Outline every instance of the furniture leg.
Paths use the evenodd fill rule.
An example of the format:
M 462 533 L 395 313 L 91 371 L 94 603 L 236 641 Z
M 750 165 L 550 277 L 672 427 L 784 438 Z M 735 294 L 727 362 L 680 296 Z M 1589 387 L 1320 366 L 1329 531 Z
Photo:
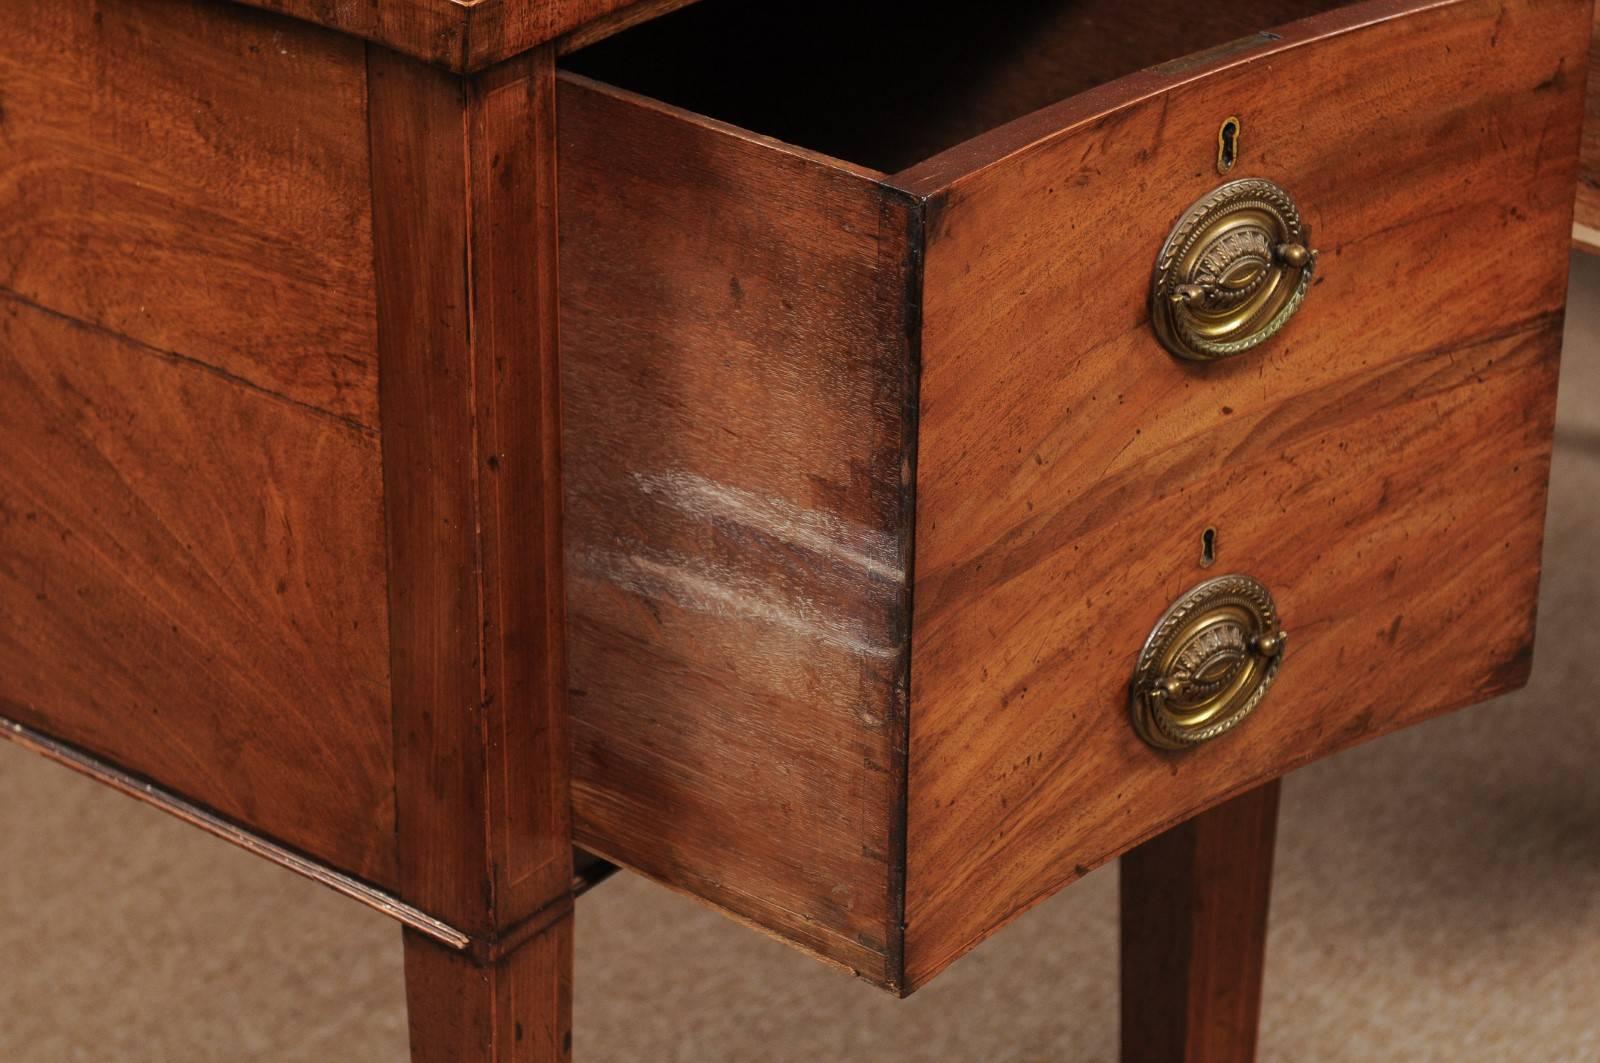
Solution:
M 573 916 L 569 911 L 508 954 L 479 963 L 470 953 L 454 950 L 410 929 L 404 931 L 406 989 L 412 1063 L 546 1063 L 571 1059 L 571 1003 L 573 951 Z
M 1247 1063 L 1255 1057 L 1280 782 L 1276 780 L 1236 797 L 1156 837 L 1123 856 L 1121 863 L 1121 1036 L 1123 1063 Z
M 569 1058 L 573 881 L 565 672 L 560 487 L 560 399 L 555 306 L 554 54 L 541 48 L 466 79 L 374 46 L 368 52 L 379 312 L 380 390 L 388 545 L 399 865 L 404 898 L 465 936 L 458 949 L 408 931 L 404 939 L 412 1058 L 420 1063 L 546 1063 Z

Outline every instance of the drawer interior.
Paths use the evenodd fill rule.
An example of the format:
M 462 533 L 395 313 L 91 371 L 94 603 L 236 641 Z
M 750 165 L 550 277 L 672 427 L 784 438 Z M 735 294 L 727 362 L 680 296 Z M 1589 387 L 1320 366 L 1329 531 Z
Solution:
M 705 0 L 574 53 L 564 63 L 569 70 L 695 112 L 878 171 L 896 172 L 1024 115 L 1133 72 L 1201 52 L 1340 5 L 1349 0 L 1235 0 L 1210 6 L 1167 0 L 1020 0 L 1007 4 L 967 5 L 909 17 L 905 5 L 887 0 L 792 0 L 762 4 L 739 0 Z

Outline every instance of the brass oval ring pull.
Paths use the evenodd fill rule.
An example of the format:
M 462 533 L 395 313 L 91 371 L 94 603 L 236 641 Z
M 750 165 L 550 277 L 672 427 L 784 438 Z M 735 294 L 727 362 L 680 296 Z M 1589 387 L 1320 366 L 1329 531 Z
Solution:
M 1273 598 L 1263 585 L 1248 576 L 1233 574 L 1208 580 L 1191 589 L 1168 608 L 1149 635 L 1139 657 L 1131 688 L 1131 712 L 1134 729 L 1144 741 L 1159 749 L 1181 749 L 1207 741 L 1236 726 L 1258 706 L 1282 664 L 1287 635 L 1280 626 Z
M 1270 181 L 1252 178 L 1227 182 L 1194 205 L 1182 217 L 1160 251 L 1153 279 L 1151 322 L 1158 338 L 1171 353 L 1184 359 L 1209 361 L 1231 356 L 1262 343 L 1275 334 L 1297 310 L 1311 282 L 1317 257 L 1297 208 L 1288 193 Z

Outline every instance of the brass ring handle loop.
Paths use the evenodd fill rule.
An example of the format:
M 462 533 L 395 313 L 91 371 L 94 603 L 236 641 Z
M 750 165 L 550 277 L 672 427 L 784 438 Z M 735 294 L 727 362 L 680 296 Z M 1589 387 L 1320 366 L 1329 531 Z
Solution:
M 1274 336 L 1298 309 L 1312 281 L 1317 256 L 1295 203 L 1285 190 L 1268 180 L 1249 178 L 1226 183 L 1192 206 L 1181 218 L 1161 250 L 1153 277 L 1151 319 L 1157 337 L 1173 355 L 1189 360 L 1214 361 L 1248 350 Z
M 1264 585 L 1245 575 L 1232 574 L 1205 581 L 1181 596 L 1160 618 L 1141 651 L 1131 687 L 1131 713 L 1134 729 L 1145 742 L 1160 749 L 1182 749 L 1210 740 L 1238 725 L 1259 705 L 1282 665 L 1287 635 L 1281 628 L 1274 601 Z

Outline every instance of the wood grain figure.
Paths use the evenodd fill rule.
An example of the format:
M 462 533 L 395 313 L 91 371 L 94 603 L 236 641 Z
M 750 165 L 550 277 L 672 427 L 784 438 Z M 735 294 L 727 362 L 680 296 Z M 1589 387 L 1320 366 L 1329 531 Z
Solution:
M 401 894 L 472 936 L 465 954 L 450 954 L 407 930 L 407 974 L 414 1060 L 483 1063 L 565 1059 L 570 1031 L 572 861 L 562 575 L 559 363 L 557 355 L 553 49 L 544 48 L 469 80 L 373 46 L 369 51 L 381 382 Z
M 703 125 L 574 80 L 561 85 L 562 302 L 569 570 L 579 842 L 609 859 L 671 879 L 746 918 L 774 918 L 795 941 L 850 967 L 882 979 L 895 890 L 890 877 L 902 725 L 908 550 L 903 537 L 909 392 L 903 314 L 906 260 L 883 250 L 904 244 L 909 211 L 857 170 Z M 681 851 L 721 855 L 685 865 Z M 670 819 L 674 842 L 663 848 L 661 828 Z
M 393 882 L 393 761 L 388 712 L 387 627 L 382 595 L 383 540 L 377 440 L 344 421 L 238 385 L 210 371 L 0 294 L 0 454 L 0 715 L 43 730 L 186 794 L 263 833 L 372 881 Z
M 1524 683 L 1530 663 L 1592 10 L 1589 0 L 1251 0 L 1202 8 L 1170 1 L 1034 0 L 925 18 L 852 0 L 0 0 L 0 391 L 0 733 L 402 920 L 414 1059 L 428 1063 L 566 1060 L 570 1055 L 575 846 L 690 894 L 894 993 L 908 994 L 1051 893 L 1125 852 L 1127 989 L 1128 1058 L 1244 1059 L 1252 1049 L 1277 779 L 1301 764 Z M 1226 572 L 1259 579 L 1291 640 L 1215 629 L 1215 655 L 1132 681 L 1147 635 L 1192 587 Z M 1238 728 L 1177 752 L 1131 721 L 1128 703 L 1229 682 L 1217 662 L 1270 660 L 1275 684 Z M 1292 270 L 1305 295 L 1266 343 L 1208 363 L 1172 357 L 1174 314 L 1224 311 Z M 1190 212 L 1239 178 L 1296 217 L 1291 236 L 1241 229 L 1169 290 L 1161 249 Z M 1578 223 L 1600 233 L 1586 176 Z
M 562 85 L 563 311 L 570 481 L 576 812 L 582 844 L 728 909 L 891 988 L 912 989 L 1045 895 L 1150 836 L 1298 763 L 1522 682 L 1531 635 L 1577 138 L 1584 3 L 1386 2 L 1340 8 L 1090 88 L 1077 64 L 1044 62 L 949 105 L 875 102 L 889 139 L 843 159 L 820 153 L 874 143 L 870 130 L 808 121 L 782 58 L 736 64 L 733 78 L 703 64 L 629 66 L 628 56 L 691 47 L 719 9 L 701 5 L 575 57 Z M 1300 202 L 1322 257 L 1314 289 L 1279 340 L 1230 362 L 1201 367 L 1168 357 L 1148 328 L 1149 269 L 1177 216 L 1217 185 L 1218 127 L 1231 115 L 1243 120 L 1237 175 L 1276 180 Z M 1140 644 L 1167 604 L 1202 579 L 1201 533 L 1217 528 L 1221 565 L 1255 575 L 1278 595 L 1295 647 L 1267 707 L 1235 736 L 1176 758 L 1146 749 L 1126 721 L 1126 685 Z M 898 598 L 839 564 L 839 543 L 882 543 L 895 576 L 911 565 L 910 627 L 891 620 Z M 941 150 L 950 137 L 1046 97 L 1053 78 L 1069 98 Z M 878 359 L 868 391 L 840 370 L 839 351 Z M 903 934 L 898 900 L 863 906 L 867 883 L 903 881 Z M 835 463 L 852 442 L 901 437 L 855 458 L 846 481 Z M 893 175 L 880 171 L 920 145 L 938 152 Z M 1161 60 L 1174 43 L 1153 29 L 1136 39 Z M 800 540 L 794 525 L 855 531 Z M 885 432 L 879 410 L 904 409 L 902 428 Z M 911 489 L 888 506 L 896 476 Z
M 159 351 L 218 370 L 240 382 L 376 430 L 377 370 L 363 50 L 358 42 L 244 8 L 182 0 L 112 3 L 73 0 L 39 5 L 0 0 L 7 26 L 0 48 L 0 287 L 44 308 L 104 328 Z
M 382 402 L 402 879 L 407 898 L 472 933 L 494 935 L 565 892 L 572 877 L 564 777 L 566 734 L 555 710 L 565 701 L 560 616 L 559 471 L 554 465 L 559 434 L 552 300 L 540 292 L 554 280 L 553 161 L 525 133 L 550 108 L 549 55 L 542 52 L 475 83 L 375 48 L 370 53 L 383 397 Z

